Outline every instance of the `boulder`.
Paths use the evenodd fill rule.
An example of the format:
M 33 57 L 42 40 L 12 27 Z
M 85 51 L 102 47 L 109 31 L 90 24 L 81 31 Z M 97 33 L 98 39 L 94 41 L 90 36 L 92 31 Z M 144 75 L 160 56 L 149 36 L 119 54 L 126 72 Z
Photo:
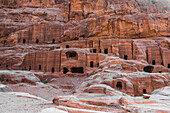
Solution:
M 0 70 L 0 77 L 2 82 L 8 83 L 12 83 L 14 84 L 23 82 L 27 83 L 34 84 L 37 82 L 40 82 L 40 79 L 33 74 L 32 72 L 26 71 L 9 70 Z
M 0 85 L 0 92 L 12 92 L 12 89 L 8 86 L 1 84 Z

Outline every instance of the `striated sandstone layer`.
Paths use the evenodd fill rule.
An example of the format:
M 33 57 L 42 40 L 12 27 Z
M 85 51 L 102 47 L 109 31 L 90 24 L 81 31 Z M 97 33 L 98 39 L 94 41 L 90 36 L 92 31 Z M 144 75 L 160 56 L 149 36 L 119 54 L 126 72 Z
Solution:
M 139 38 L 158 37 L 162 36 L 169 37 L 170 27 L 169 23 L 170 23 L 169 5 L 169 1 L 167 0 L 163 2 L 155 0 L 134 0 L 130 1 L 126 0 L 120 0 L 122 1 L 115 0 L 111 1 L 107 0 L 100 0 L 92 1 L 94 0 L 82 1 L 73 0 L 69 1 L 60 0 L 48 1 L 35 0 L 29 1 L 25 1 L 11 0 L 7 2 L 2 0 L 0 2 L 1 9 L 0 10 L 0 21 L 1 19 L 0 28 L 0 38 L 1 46 L 8 46 L 20 43 L 59 43 L 65 41 L 72 40 L 76 40 L 84 38 L 90 39 L 103 38 Z
M 34 112 L 39 113 L 113 113 L 141 113 L 145 112 L 150 113 L 166 113 L 170 112 L 170 103 L 169 99 L 170 85 L 170 0 L 0 0 L 0 92 L 0 106 L 0 112 L 5 113 L 30 113 Z

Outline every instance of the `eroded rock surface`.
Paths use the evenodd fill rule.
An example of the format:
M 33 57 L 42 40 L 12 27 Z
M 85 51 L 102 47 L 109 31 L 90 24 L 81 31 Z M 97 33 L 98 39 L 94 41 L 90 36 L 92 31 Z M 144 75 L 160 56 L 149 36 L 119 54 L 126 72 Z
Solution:
M 170 9 L 170 0 L 21 0 L 0 0 L 0 82 L 4 85 L 0 85 L 0 94 L 1 100 L 0 105 L 0 112 L 5 113 L 31 113 L 35 112 L 46 113 L 105 113 L 107 112 L 122 113 L 130 112 L 135 113 L 149 112 L 153 113 L 158 112 L 170 112 L 169 90 L 170 82 Z
M 2 84 L 0 84 L 0 92 L 11 92 L 12 90 L 10 87 Z

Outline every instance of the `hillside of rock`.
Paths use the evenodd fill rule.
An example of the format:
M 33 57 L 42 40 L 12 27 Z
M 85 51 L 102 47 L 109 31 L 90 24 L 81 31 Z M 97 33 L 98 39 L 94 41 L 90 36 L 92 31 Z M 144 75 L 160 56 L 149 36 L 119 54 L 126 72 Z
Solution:
M 170 0 L 0 0 L 0 113 L 144 113 L 170 113 L 170 108 L 170 52 Z

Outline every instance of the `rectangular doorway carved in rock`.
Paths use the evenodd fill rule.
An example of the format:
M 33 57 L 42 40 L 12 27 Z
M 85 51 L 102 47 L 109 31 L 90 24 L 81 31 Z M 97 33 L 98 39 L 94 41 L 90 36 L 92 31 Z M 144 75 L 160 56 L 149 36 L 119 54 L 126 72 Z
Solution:
M 83 67 L 72 67 L 71 70 L 72 73 L 84 73 L 84 71 Z
M 144 90 L 143 88 L 143 94 L 146 94 L 147 93 L 145 88 Z
M 107 54 L 108 54 L 108 49 L 104 49 L 104 53 Z
M 39 39 L 36 39 L 36 43 L 38 44 L 39 43 Z
M 155 65 L 156 64 L 154 59 L 153 61 L 152 59 L 152 65 Z
M 51 71 L 52 71 L 53 74 L 55 71 L 54 66 Z
M 90 62 L 90 67 L 93 67 L 93 61 Z
M 127 60 L 128 60 L 128 55 L 124 55 L 124 59 Z
M 93 53 L 96 53 L 96 49 L 93 49 Z
M 26 39 L 23 39 L 23 43 L 26 43 Z
M 65 67 L 63 69 L 63 74 L 65 74 L 70 71 Z
M 54 44 L 55 43 L 55 39 L 52 39 L 52 43 Z
M 69 45 L 66 45 L 66 48 L 69 48 Z
M 41 65 L 39 65 L 39 70 L 41 70 Z

